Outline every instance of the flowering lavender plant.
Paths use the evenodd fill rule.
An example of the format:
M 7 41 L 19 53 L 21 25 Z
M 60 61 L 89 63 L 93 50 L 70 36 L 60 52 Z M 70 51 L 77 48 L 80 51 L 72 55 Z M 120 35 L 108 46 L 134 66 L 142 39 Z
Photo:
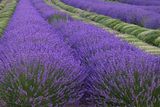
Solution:
M 4 36 L 0 40 L 0 88 L 1 86 L 0 95 L 0 99 L 7 103 L 7 106 L 34 106 L 32 107 L 39 106 L 61 106 L 71 101 L 79 98 L 79 86 L 85 75 L 80 64 L 80 61 L 74 58 L 73 51 L 59 36 L 56 32 L 40 15 L 32 5 L 30 0 L 20 0 L 18 4 L 15 12 L 7 28 L 4 33 Z
M 104 54 L 104 55 L 101 54 L 101 56 L 97 55 L 96 54 L 95 58 L 93 61 L 94 66 L 96 66 L 95 71 L 91 78 L 94 82 L 93 87 L 95 91 L 94 97 L 98 105 L 105 106 L 132 106 L 141 107 L 145 106 L 148 107 L 152 106 L 156 107 L 160 105 L 160 99 L 159 101 L 160 93 L 160 70 L 159 66 L 160 64 L 160 60 L 159 58 L 155 59 L 148 56 L 142 57 L 144 58 L 135 59 L 141 54 L 136 55 L 131 53 L 127 54 L 129 52 L 124 52 L 120 51 L 122 52 L 112 53 L 114 52 Z M 103 58 L 104 60 L 104 56 L 105 56 L 109 60 L 105 62 L 102 60 Z M 99 61 L 96 57 L 100 57 Z
M 64 105 L 71 97 L 71 95 L 75 94 L 74 89 L 73 90 L 70 88 L 74 88 L 75 84 L 72 82 L 76 81 L 76 78 L 72 80 L 68 79 L 67 81 L 68 71 L 67 69 L 57 69 L 53 67 L 56 65 L 50 65 L 46 66 L 33 62 L 35 63 L 30 65 L 22 64 L 17 67 L 13 68 L 9 71 L 5 71 L 4 80 L 0 82 L 0 98 L 4 100 L 7 104 L 9 106 L 28 106 L 32 107 L 39 106 L 45 106 L 50 107 Z

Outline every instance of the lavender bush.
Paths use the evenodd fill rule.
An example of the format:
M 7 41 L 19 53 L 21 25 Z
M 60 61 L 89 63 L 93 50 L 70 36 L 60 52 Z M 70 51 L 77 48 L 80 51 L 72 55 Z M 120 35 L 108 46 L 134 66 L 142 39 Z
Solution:
M 7 103 L 7 106 L 33 106 L 31 107 L 40 106 L 51 106 L 49 107 L 61 106 L 73 100 L 77 100 L 79 96 L 79 87 L 78 87 L 85 76 L 85 74 L 82 75 L 82 68 L 79 61 L 75 58 L 73 54 L 73 50 L 65 43 L 61 39 L 54 29 L 46 22 L 34 8 L 29 0 L 20 0 L 15 12 L 3 36 L 0 40 L 0 99 Z
M 6 1 L 5 0 L 3 1 L 0 0 L 0 10 L 1 10 L 5 7 L 6 3 Z
M 156 107 L 160 105 L 160 99 L 159 101 L 160 93 L 160 84 L 159 86 L 160 78 L 160 67 L 159 69 L 160 59 L 158 58 L 153 60 L 148 56 L 144 56 L 138 59 L 139 55 L 131 54 L 133 53 L 127 54 L 126 53 L 128 52 L 124 52 L 120 51 L 122 52 L 112 53 L 114 52 L 104 54 L 104 55 L 99 56 L 99 54 L 94 57 L 99 57 L 98 59 L 96 58 L 92 59 L 94 66 L 96 66 L 95 69 L 98 72 L 93 72 L 96 74 L 93 74 L 91 78 L 93 79 L 94 83 L 93 87 L 97 92 L 94 97 L 95 97 L 97 103 L 102 106 L 107 106 L 105 105 L 112 106 L 131 106 L 142 107 L 144 106 L 149 107 L 153 106 Z M 104 57 L 109 60 L 105 62 L 103 61 Z M 119 55 L 119 54 L 123 54 L 124 55 Z
M 0 98 L 1 98 L 6 102 L 8 106 L 15 106 L 13 107 L 20 106 L 30 106 L 34 107 L 39 106 L 48 106 L 46 107 L 60 106 L 64 105 L 74 94 L 76 97 L 75 89 L 70 89 L 73 88 L 72 86 L 76 85 L 78 81 L 77 82 L 76 78 L 72 80 L 66 78 L 68 72 L 71 72 L 67 69 L 59 69 L 55 68 L 54 69 L 55 65 L 49 65 L 45 67 L 43 66 L 45 65 L 37 64 L 34 61 L 34 64 L 28 65 L 23 64 L 8 71 L 6 73 L 3 81 L 0 82 L 1 86 L 0 87 Z

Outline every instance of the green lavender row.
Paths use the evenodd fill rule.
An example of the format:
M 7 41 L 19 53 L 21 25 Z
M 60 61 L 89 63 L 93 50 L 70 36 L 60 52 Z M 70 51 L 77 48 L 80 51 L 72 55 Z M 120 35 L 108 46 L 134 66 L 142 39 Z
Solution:
M 73 7 L 65 4 L 61 2 L 58 0 L 52 0 L 53 3 L 62 8 L 70 12 L 75 13 L 80 16 L 96 22 L 101 24 L 107 27 L 112 28 L 112 29 L 120 32 L 121 33 L 123 33 L 136 36 L 139 39 L 145 42 L 155 46 L 160 47 L 160 30 L 154 30 L 141 27 L 133 24 L 129 24 L 121 21 L 117 19 L 113 19 L 113 18 L 107 16 L 101 15 L 91 12 L 86 11 L 76 8 Z
M 6 0 L 2 0 L 4 1 L 0 1 L 0 11 L 4 8 L 6 4 Z
M 6 1 L 2 1 L 1 5 L 0 3 L 0 9 L 1 8 L 1 6 L 4 8 L 1 9 L 0 10 L 0 37 L 3 33 L 3 32 L 9 21 L 11 16 L 12 16 L 12 12 L 13 13 L 16 6 L 17 0 L 4 0 Z

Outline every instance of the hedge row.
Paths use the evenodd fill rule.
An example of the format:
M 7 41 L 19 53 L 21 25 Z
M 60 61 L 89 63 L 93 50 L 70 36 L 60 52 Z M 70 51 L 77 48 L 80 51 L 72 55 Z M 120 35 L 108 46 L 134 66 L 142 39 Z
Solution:
M 154 30 L 141 27 L 137 25 L 126 23 L 117 19 L 113 19 L 113 18 L 107 16 L 101 15 L 91 12 L 86 11 L 76 8 L 72 6 L 67 5 L 62 2 L 59 1 L 61 0 L 52 0 L 53 3 L 58 6 L 72 13 L 75 13 L 84 18 L 86 18 L 101 24 L 107 27 L 112 28 L 112 29 L 120 32 L 121 33 L 125 33 L 127 34 L 136 36 L 138 39 L 143 40 L 143 41 L 152 45 L 160 47 L 160 30 Z
M 2 5 L 3 9 L 0 10 L 0 37 L 2 35 L 4 30 L 7 25 L 9 20 L 12 15 L 12 13 L 13 13 L 16 6 L 17 0 L 7 0 L 0 2 L 3 4 L 0 4 L 1 7 Z

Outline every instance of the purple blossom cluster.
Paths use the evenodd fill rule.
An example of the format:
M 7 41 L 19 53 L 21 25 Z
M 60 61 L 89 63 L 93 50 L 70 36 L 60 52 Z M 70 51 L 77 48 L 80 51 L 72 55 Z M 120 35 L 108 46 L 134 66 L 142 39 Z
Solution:
M 39 105 L 43 105 L 44 98 L 47 103 L 44 104 L 50 104 L 54 106 L 56 105 L 65 103 L 69 99 L 73 97 L 78 97 L 75 86 L 80 85 L 81 78 L 82 80 L 85 75 L 79 79 L 82 73 L 82 68 L 79 60 L 75 59 L 73 52 L 69 45 L 68 45 L 63 41 L 52 27 L 45 21 L 31 4 L 30 0 L 20 0 L 18 4 L 15 12 L 8 26 L 5 31 L 3 36 L 0 40 L 0 91 L 0 95 L 4 93 L 9 93 L 9 96 L 15 94 L 16 94 L 14 98 L 7 98 L 14 101 L 7 104 L 23 104 L 23 102 L 34 105 L 38 106 Z M 1 92 L 1 87 L 3 83 L 7 83 L 10 82 L 11 86 L 6 88 L 5 92 Z M 5 82 L 8 75 L 9 74 L 13 75 L 13 79 L 11 79 L 7 82 Z M 18 82 L 26 78 L 28 83 L 23 84 Z M 31 89 L 35 89 L 34 88 L 41 92 L 39 96 Z M 39 70 L 36 78 L 34 71 Z M 40 65 L 44 67 L 43 68 L 35 67 Z M 37 101 L 38 97 L 42 97 L 42 99 Z M 16 84 L 20 84 L 18 88 L 14 88 L 18 85 Z M 35 81 L 29 82 L 32 78 Z M 15 87 L 12 87 L 12 84 L 15 84 Z M 25 94 L 21 94 L 21 92 L 25 92 Z M 33 82 L 36 84 L 32 86 Z M 32 95 L 29 93 L 33 91 Z M 26 88 L 26 84 L 28 88 L 30 89 Z M 40 80 L 40 82 L 36 82 Z M 1 95 L 0 98 L 1 100 Z M 6 98 L 8 97 L 3 97 Z M 23 106 L 25 105 L 20 105 Z M 7 99 L 6 100 L 7 103 Z
M 125 22 L 139 25 L 147 28 L 151 28 L 155 29 L 160 27 L 160 14 L 150 11 L 145 10 L 141 8 L 136 8 L 133 6 L 126 5 L 121 3 L 107 2 L 96 0 L 64 0 L 60 0 L 63 2 L 69 5 L 82 9 L 89 11 L 96 12 L 96 13 L 105 15 L 109 16 L 113 18 L 119 19 Z

